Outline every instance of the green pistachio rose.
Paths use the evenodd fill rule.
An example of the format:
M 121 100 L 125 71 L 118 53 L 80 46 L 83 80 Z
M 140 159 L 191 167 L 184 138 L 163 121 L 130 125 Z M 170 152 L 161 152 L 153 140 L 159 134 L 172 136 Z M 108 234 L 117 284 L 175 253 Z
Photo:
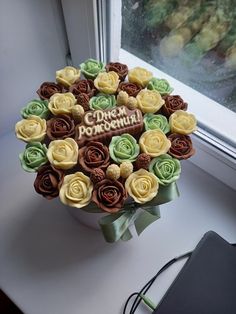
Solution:
M 167 80 L 163 79 L 152 78 L 149 82 L 147 88 L 151 90 L 155 90 L 159 92 L 161 95 L 165 95 L 170 94 L 174 90 L 169 84 Z
M 36 172 L 40 166 L 44 165 L 48 161 L 46 153 L 47 153 L 47 149 L 45 144 L 41 144 L 40 142 L 33 142 L 27 144 L 24 152 L 19 155 L 20 160 L 22 168 L 26 171 L 29 172 Z
M 21 116 L 26 119 L 27 118 L 31 115 L 39 116 L 39 117 L 43 119 L 47 119 L 49 115 L 50 112 L 48 108 L 48 102 L 45 100 L 37 100 L 35 99 L 31 101 L 21 110 Z
M 158 157 L 154 158 L 151 162 L 149 166 L 149 171 L 155 174 L 157 178 L 159 183 L 162 185 L 168 185 L 173 182 L 174 182 L 179 178 L 181 171 L 181 166 L 179 160 L 176 159 L 167 154 L 163 154 Z
M 105 64 L 96 60 L 92 59 L 89 59 L 87 60 L 81 64 L 80 65 L 81 71 L 86 78 L 94 80 L 97 76 L 99 72 L 104 71 L 105 71 Z
M 104 94 L 98 94 L 98 95 L 91 98 L 89 102 L 90 109 L 95 110 L 101 109 L 102 110 L 110 109 L 115 107 L 116 105 L 116 99 L 114 95 Z
M 113 160 L 119 164 L 125 161 L 127 161 L 134 162 L 136 159 L 140 151 L 140 149 L 135 138 L 129 134 L 123 134 L 120 136 L 113 136 L 113 137 L 110 143 L 109 148 L 110 155 Z
M 158 129 L 162 130 L 165 134 L 169 132 L 170 132 L 170 127 L 168 121 L 166 117 L 160 114 L 156 114 L 148 113 L 144 115 L 144 124 L 146 132 L 148 130 Z

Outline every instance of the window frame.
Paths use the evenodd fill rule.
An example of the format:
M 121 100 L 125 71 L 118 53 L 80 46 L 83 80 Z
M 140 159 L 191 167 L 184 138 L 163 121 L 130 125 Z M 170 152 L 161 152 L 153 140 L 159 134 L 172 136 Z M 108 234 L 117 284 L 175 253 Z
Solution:
M 112 1 L 98 0 L 62 0 L 62 3 L 73 65 L 78 66 L 84 60 L 90 57 L 99 59 L 105 62 L 109 60 L 114 61 L 119 61 L 125 63 L 131 68 L 135 66 L 142 66 L 152 71 L 156 77 L 166 78 L 174 89 L 174 94 L 180 94 L 189 104 L 189 111 L 194 113 L 198 120 L 199 130 L 192 136 L 194 144 L 197 149 L 196 155 L 192 157 L 190 161 L 232 188 L 236 190 L 236 125 L 235 120 L 236 114 L 209 98 L 163 72 L 121 48 L 121 0 Z M 199 103 L 204 105 L 205 111 L 201 110 Z M 76 32 L 81 27 L 83 32 Z M 231 136 L 235 133 L 235 137 Z
M 85 59 L 90 58 L 100 59 L 101 57 L 99 42 L 101 41 L 98 36 L 99 33 L 97 11 L 97 1 L 93 0 L 61 0 L 67 35 L 70 51 L 70 58 L 72 59 L 67 61 L 70 63 L 79 68 L 80 63 L 84 61 Z

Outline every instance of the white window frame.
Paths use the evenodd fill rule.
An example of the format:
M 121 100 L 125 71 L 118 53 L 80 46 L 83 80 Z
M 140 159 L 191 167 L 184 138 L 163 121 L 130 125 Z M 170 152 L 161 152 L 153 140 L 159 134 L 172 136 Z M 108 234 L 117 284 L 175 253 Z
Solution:
M 98 37 L 99 31 L 98 27 L 97 10 L 96 0 L 61 0 L 67 35 L 69 46 L 70 47 L 71 61 L 74 66 L 79 67 L 80 63 L 89 58 L 101 58 L 99 47 L 99 39 Z
M 151 70 L 155 77 L 166 78 L 174 89 L 174 94 L 179 94 L 189 103 L 189 111 L 195 114 L 199 122 L 199 130 L 192 136 L 194 144 L 197 149 L 196 155 L 190 159 L 190 161 L 234 189 L 236 189 L 236 118 L 236 114 L 209 98 L 147 63 L 121 48 L 121 0 L 112 1 L 100 0 L 62 0 L 62 3 L 70 48 L 71 52 L 72 62 L 75 66 L 79 66 L 82 61 L 90 57 L 99 59 L 105 62 L 109 60 L 123 62 L 130 68 L 137 66 L 141 66 Z M 212 135 L 211 130 L 214 130 L 214 136 Z M 204 104 L 204 110 L 201 109 Z

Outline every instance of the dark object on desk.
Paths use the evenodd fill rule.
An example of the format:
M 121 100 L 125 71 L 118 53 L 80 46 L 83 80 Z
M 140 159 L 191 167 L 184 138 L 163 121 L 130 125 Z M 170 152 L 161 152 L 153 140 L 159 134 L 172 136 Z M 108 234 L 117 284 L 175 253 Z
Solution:
M 153 313 L 156 314 L 217 314 L 236 314 L 236 248 L 227 242 L 213 231 L 209 231 L 204 236 L 197 246 L 173 283 Z
M 23 314 L 10 299 L 4 294 L 2 290 L 0 290 L 0 313 L 9 314 Z

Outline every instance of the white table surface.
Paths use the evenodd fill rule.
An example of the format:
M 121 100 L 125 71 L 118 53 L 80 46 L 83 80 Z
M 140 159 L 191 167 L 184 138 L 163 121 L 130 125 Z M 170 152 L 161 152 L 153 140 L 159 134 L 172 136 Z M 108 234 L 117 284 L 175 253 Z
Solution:
M 0 285 L 3 290 L 19 307 L 26 314 L 121 314 L 124 303 L 129 294 L 140 289 L 155 273 L 162 266 L 170 259 L 194 248 L 205 232 L 212 230 L 217 232 L 228 241 L 236 242 L 236 193 L 189 162 L 183 162 L 182 176 L 179 181 L 180 197 L 171 203 L 161 206 L 162 218 L 147 228 L 140 237 L 135 236 L 131 241 L 112 244 L 105 243 L 102 236 L 98 231 L 90 229 L 80 224 L 72 217 L 68 213 L 65 207 L 58 200 L 48 201 L 35 193 L 32 185 L 35 175 L 24 172 L 19 165 L 18 154 L 24 149 L 24 144 L 16 140 L 13 134 L 0 137 L 1 150 L 0 221 Z M 148 294 L 156 303 L 161 297 L 182 265 L 179 263 L 163 274 Z M 146 309 L 142 308 L 136 313 L 148 313 Z

